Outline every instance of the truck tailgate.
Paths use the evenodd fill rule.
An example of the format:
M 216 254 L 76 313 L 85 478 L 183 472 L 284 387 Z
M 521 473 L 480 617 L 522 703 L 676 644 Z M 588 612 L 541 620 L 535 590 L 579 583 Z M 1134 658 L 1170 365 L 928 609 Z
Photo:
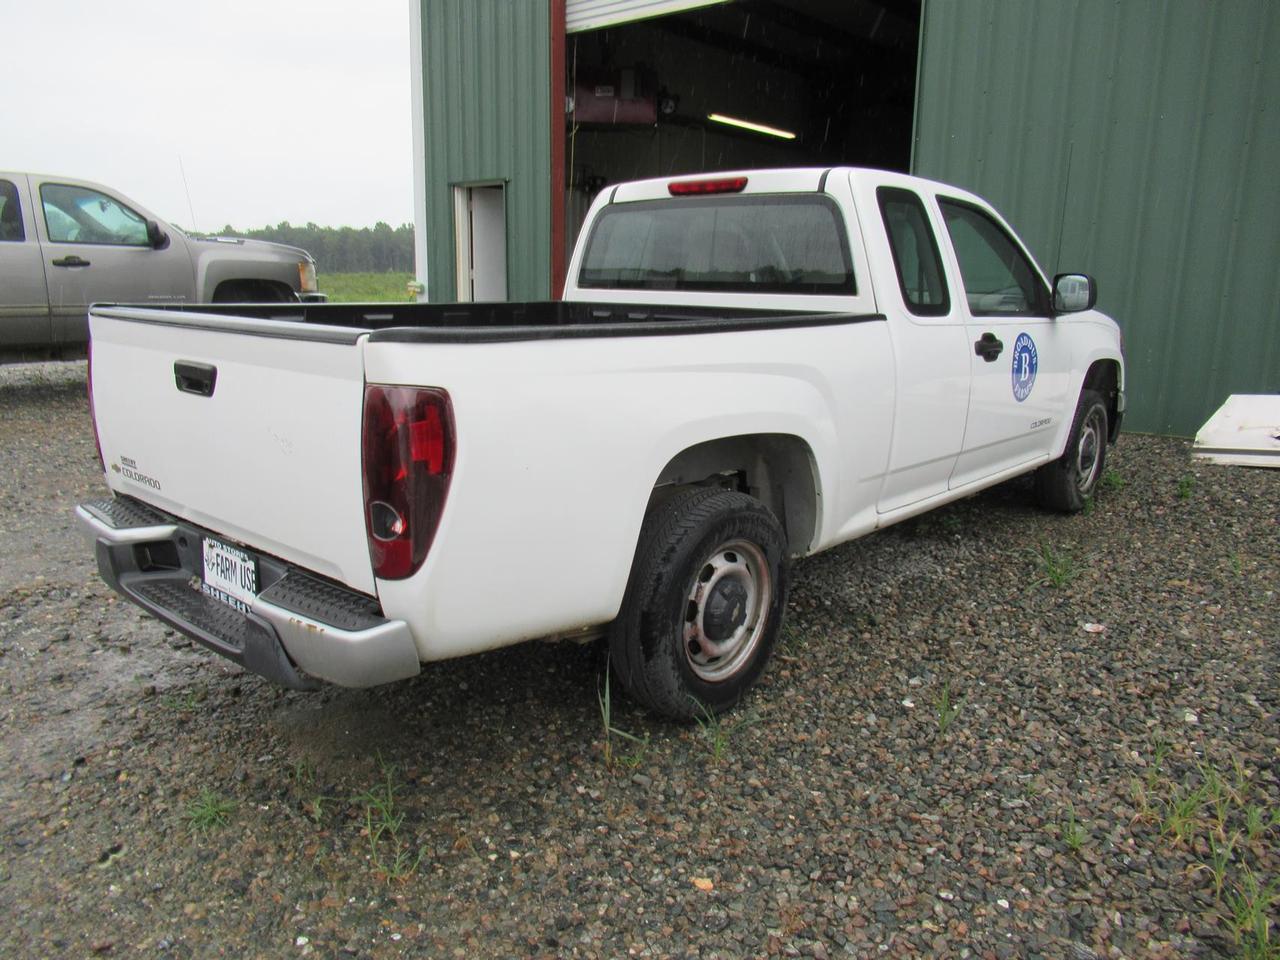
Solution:
M 90 313 L 93 408 L 109 486 L 252 549 L 278 557 L 372 595 L 375 589 L 365 530 L 361 462 L 361 424 L 364 386 L 362 331 L 345 328 L 120 307 L 95 307 Z

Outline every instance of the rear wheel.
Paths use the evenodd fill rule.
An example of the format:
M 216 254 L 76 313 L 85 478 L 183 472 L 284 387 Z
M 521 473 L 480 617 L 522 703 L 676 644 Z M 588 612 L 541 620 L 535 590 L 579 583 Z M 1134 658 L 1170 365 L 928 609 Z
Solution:
M 1065 451 L 1061 457 L 1035 471 L 1036 498 L 1042 507 L 1065 512 L 1078 512 L 1096 489 L 1104 470 L 1109 429 L 1109 416 L 1105 400 L 1098 392 L 1087 389 L 1082 391 Z
M 695 488 L 675 493 L 652 510 L 645 523 L 620 615 L 610 628 L 609 644 L 613 666 L 631 696 L 659 714 L 685 720 L 733 707 L 762 672 L 778 635 L 788 584 L 783 533 L 775 517 L 762 502 L 741 493 L 707 488 Z

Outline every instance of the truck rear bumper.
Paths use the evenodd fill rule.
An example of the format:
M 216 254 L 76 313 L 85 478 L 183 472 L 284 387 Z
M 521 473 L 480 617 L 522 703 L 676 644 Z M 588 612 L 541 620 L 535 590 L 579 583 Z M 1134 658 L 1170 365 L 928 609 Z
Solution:
M 75 514 L 92 539 L 100 574 L 109 586 L 162 621 L 210 649 L 275 682 L 294 689 L 314 689 L 318 679 L 349 687 L 368 687 L 416 675 L 421 670 L 416 647 L 406 622 L 382 618 L 377 602 L 268 556 L 257 555 L 261 591 L 246 612 L 200 592 L 204 530 L 123 497 L 78 505 Z

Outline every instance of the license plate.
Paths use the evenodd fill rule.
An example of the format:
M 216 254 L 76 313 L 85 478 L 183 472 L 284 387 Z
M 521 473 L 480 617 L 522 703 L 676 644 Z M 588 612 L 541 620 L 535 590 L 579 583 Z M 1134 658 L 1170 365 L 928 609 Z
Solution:
M 257 595 L 257 568 L 255 559 L 246 552 L 206 536 L 203 543 L 203 575 L 202 590 L 206 594 L 229 604 L 247 613 Z

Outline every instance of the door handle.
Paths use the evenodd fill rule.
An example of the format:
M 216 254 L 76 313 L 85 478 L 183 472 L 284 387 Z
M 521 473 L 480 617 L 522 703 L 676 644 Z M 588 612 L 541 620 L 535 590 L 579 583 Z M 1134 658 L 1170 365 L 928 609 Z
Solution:
M 175 361 L 174 366 L 175 383 L 177 390 L 199 396 L 212 397 L 216 383 L 217 370 L 215 366 L 187 361 Z
M 975 354 L 981 357 L 987 362 L 994 362 L 1003 350 L 1004 344 L 991 332 L 984 332 L 979 340 L 975 341 Z
M 85 260 L 76 255 L 70 255 L 62 258 L 51 260 L 52 265 L 60 267 L 86 267 L 90 266 L 90 261 Z

